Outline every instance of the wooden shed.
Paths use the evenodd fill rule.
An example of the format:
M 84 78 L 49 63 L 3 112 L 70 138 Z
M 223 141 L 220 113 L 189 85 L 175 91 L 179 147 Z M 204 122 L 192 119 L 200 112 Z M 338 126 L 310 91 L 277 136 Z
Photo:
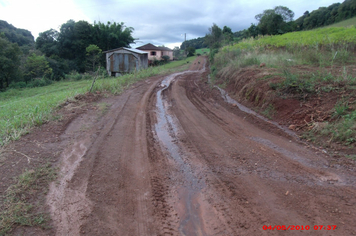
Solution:
M 122 47 L 102 52 L 106 54 L 106 68 L 109 75 L 114 76 L 119 76 L 126 73 L 131 73 L 135 71 L 138 71 L 142 69 L 146 69 L 148 66 L 148 53 L 140 50 L 136 49 Z

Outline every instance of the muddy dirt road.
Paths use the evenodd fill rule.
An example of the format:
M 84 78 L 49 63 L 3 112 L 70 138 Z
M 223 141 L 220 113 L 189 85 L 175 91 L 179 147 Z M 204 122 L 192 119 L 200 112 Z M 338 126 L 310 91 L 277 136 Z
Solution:
M 355 173 L 343 166 L 333 165 L 331 158 L 321 150 L 307 146 L 270 123 L 261 120 L 242 111 L 236 106 L 224 102 L 218 90 L 210 88 L 206 82 L 208 73 L 205 67 L 206 61 L 200 56 L 191 66 L 192 70 L 163 77 L 155 77 L 139 83 L 116 98 L 109 111 L 87 131 L 74 139 L 62 154 L 61 174 L 59 180 L 51 186 L 47 201 L 50 208 L 57 235 L 246 235 L 356 235 L 356 202 Z M 64 136 L 94 122 L 83 116 L 70 124 Z M 299 226 L 286 231 L 262 230 L 264 226 Z M 336 230 L 327 230 L 328 226 L 335 226 Z

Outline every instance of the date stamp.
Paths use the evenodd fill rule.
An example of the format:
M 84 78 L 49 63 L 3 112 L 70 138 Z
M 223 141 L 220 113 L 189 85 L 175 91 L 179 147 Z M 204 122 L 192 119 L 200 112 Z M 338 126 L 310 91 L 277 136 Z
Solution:
M 337 227 L 337 225 L 316 225 L 312 226 L 306 225 L 273 225 L 275 226 L 269 225 L 270 226 L 265 225 L 261 228 L 263 228 L 263 230 L 278 230 L 276 231 L 285 230 L 283 231 L 292 230 L 335 230 Z

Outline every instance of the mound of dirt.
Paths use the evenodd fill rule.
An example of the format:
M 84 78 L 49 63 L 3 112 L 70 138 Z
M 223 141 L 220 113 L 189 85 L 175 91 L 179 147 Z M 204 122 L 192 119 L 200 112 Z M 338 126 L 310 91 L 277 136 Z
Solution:
M 329 91 L 321 89 L 326 83 L 315 86 L 313 92 L 306 93 L 286 93 L 275 87 L 285 79 L 281 72 L 274 68 L 252 66 L 254 67 L 242 68 L 227 67 L 221 70 L 217 75 L 219 86 L 224 88 L 232 98 L 240 103 L 281 124 L 296 132 L 301 136 L 307 131 L 318 129 L 326 123 L 335 121 L 334 113 L 336 104 L 347 97 L 350 110 L 356 110 L 356 95 L 353 89 L 348 87 L 341 81 L 328 86 L 334 86 Z M 327 139 L 322 137 L 315 141 L 320 145 L 337 150 L 341 150 L 348 154 L 353 154 L 355 145 L 351 149 L 336 142 L 329 142 L 326 144 Z M 302 77 L 309 74 L 316 74 L 321 72 L 319 67 L 297 66 L 290 68 L 291 73 Z M 338 67 L 334 66 L 333 68 L 324 68 L 324 73 L 333 75 L 336 78 L 340 77 L 345 68 Z M 347 66 L 347 75 L 356 77 L 356 66 Z

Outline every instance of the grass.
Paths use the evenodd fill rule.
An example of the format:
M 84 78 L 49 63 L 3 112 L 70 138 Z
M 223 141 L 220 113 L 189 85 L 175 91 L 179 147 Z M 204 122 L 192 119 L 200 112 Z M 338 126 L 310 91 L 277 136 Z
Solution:
M 243 40 L 237 44 L 231 46 L 227 46 L 223 48 L 223 50 L 244 49 L 249 49 L 249 50 L 257 48 L 282 48 L 291 49 L 303 47 L 309 47 L 319 49 L 322 47 L 330 46 L 328 47 L 342 46 L 346 44 L 354 44 L 356 37 L 356 27 L 343 28 L 345 27 L 331 27 L 329 28 L 319 28 L 314 30 L 293 32 L 287 33 L 282 35 L 266 36 L 261 36 L 257 39 L 252 38 Z
M 272 119 L 275 114 L 276 111 L 275 110 L 274 106 L 271 104 L 269 104 L 262 113 L 263 115 L 269 119 Z
M 337 27 L 345 27 L 356 26 L 356 17 L 352 17 L 354 18 L 351 18 L 347 20 L 342 21 L 331 25 L 330 26 L 326 26 L 326 28 Z
M 196 49 L 196 54 L 205 55 L 210 53 L 210 49 L 208 48 L 202 48 L 200 49 Z
M 348 107 L 348 103 L 342 102 L 338 102 L 335 106 L 334 111 L 335 109 L 335 115 L 338 119 L 334 122 L 330 123 L 317 134 L 331 137 L 330 141 L 331 140 L 346 144 L 346 145 L 350 145 L 356 142 L 356 111 L 349 112 L 347 111 Z
M 55 170 L 51 168 L 50 163 L 35 170 L 27 170 L 17 178 L 16 183 L 12 185 L 6 190 L 6 194 L 0 206 L 1 211 L 0 214 L 0 235 L 5 235 L 10 232 L 14 225 L 29 226 L 36 226 L 46 227 L 45 224 L 48 218 L 47 215 L 40 212 L 36 212 L 34 209 L 40 206 L 34 206 L 28 202 L 32 196 L 46 192 L 48 188 L 48 184 L 55 179 L 56 175 Z
M 48 86 L 35 88 L 17 89 L 10 89 L 4 92 L 0 92 L 0 147 L 3 146 L 13 140 L 17 140 L 22 135 L 28 133 L 32 127 L 42 124 L 50 120 L 57 119 L 52 114 L 60 104 L 67 100 L 71 100 L 74 96 L 88 92 L 92 82 L 92 78 L 88 75 L 82 76 L 74 73 L 68 77 L 76 77 L 71 81 L 66 81 L 56 82 Z M 191 62 L 197 57 L 190 57 L 185 60 L 171 62 L 163 66 L 153 67 L 132 74 L 128 74 L 120 77 L 108 77 L 101 75 L 97 80 L 92 91 L 105 91 L 114 94 L 119 94 L 128 86 L 138 81 L 154 75 L 160 75 L 188 69 Z
M 260 74 L 264 77 L 255 79 L 266 81 L 274 91 L 274 95 L 282 98 L 293 97 L 305 101 L 311 97 L 331 92 L 339 94 L 341 99 L 345 94 L 350 94 L 350 98 L 355 95 L 356 79 L 354 72 L 356 41 L 356 27 L 351 25 L 355 25 L 356 17 L 334 26 L 345 26 L 349 27 L 326 27 L 308 31 L 294 32 L 273 36 L 261 36 L 255 39 L 246 39 L 236 44 L 223 47 L 214 55 L 211 66 L 211 82 L 222 84 L 232 80 L 240 80 L 232 77 L 246 72 L 242 68 L 251 67 L 251 73 Z M 332 116 L 326 125 L 319 129 L 313 129 L 310 133 L 313 140 L 324 140 L 320 137 L 328 137 L 331 141 L 340 143 L 344 145 L 356 145 L 356 114 L 354 110 L 354 105 L 347 103 L 352 100 L 346 98 L 335 105 Z M 260 111 L 267 117 L 273 117 L 274 109 L 267 104 L 266 108 Z M 267 70 L 259 70 L 260 63 L 264 63 Z M 246 91 L 247 99 L 250 91 Z M 245 78 L 240 78 L 242 82 Z
M 4 92 L 0 93 L 0 147 L 12 140 L 16 140 L 23 134 L 27 133 L 31 127 L 45 123 L 52 118 L 52 113 L 59 104 L 68 99 L 72 99 L 75 95 L 86 92 L 90 82 L 89 80 L 82 80 L 84 81 L 72 82 L 57 82 L 44 87 L 21 89 L 11 89 Z

